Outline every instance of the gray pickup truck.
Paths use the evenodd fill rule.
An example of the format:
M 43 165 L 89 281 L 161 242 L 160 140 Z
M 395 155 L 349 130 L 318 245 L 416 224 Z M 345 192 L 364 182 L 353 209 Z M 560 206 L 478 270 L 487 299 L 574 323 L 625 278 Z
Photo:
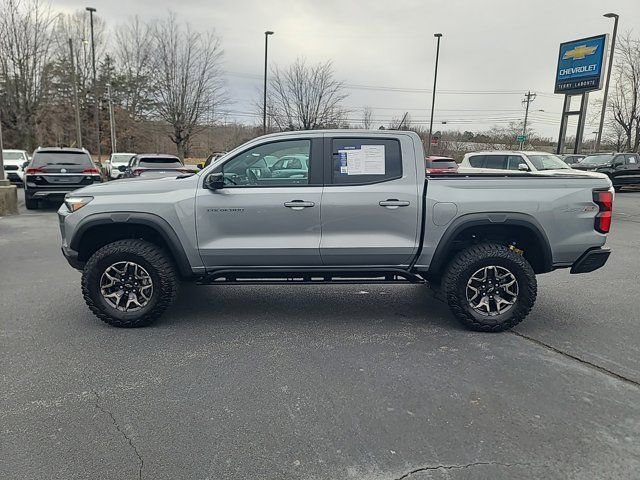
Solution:
M 119 328 L 149 325 L 174 301 L 180 279 L 206 285 L 233 284 L 425 283 L 441 292 L 455 317 L 470 329 L 485 331 L 507 330 L 526 318 L 537 296 L 536 274 L 569 267 L 572 274 L 590 272 L 604 265 L 610 253 L 604 246 L 611 222 L 613 191 L 610 179 L 583 174 L 563 175 L 536 173 L 483 173 L 427 175 L 422 142 L 413 132 L 324 130 L 282 133 L 257 138 L 228 153 L 198 173 L 151 180 L 133 179 L 90 186 L 68 194 L 59 211 L 63 253 L 72 266 L 82 271 L 82 291 L 89 308 L 102 320 Z

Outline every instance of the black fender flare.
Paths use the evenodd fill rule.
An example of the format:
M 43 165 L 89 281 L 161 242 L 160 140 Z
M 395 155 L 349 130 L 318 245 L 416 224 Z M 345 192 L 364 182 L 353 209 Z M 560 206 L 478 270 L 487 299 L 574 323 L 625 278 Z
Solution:
M 542 247 L 543 256 L 542 263 L 543 267 L 541 273 L 552 271 L 553 267 L 552 252 L 548 238 L 541 224 L 532 216 L 524 213 L 508 212 L 492 212 L 488 213 L 472 213 L 461 216 L 454 220 L 442 236 L 437 246 L 429 266 L 429 272 L 437 274 L 442 271 L 448 260 L 452 245 L 452 240 L 466 228 L 488 225 L 512 225 L 526 228 L 531 232 Z
M 69 247 L 74 250 L 78 251 L 80 245 L 84 234 L 97 225 L 114 224 L 143 225 L 151 228 L 160 235 L 168 247 L 179 271 L 181 276 L 185 278 L 194 276 L 192 268 L 184 249 L 176 233 L 169 223 L 161 217 L 155 214 L 140 212 L 116 212 L 98 213 L 90 215 L 81 220 L 76 228 L 72 238 L 69 240 Z

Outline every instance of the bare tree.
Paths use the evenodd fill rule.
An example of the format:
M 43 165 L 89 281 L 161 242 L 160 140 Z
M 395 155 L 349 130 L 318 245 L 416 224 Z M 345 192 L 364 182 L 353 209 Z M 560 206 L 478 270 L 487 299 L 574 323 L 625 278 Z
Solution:
M 362 112 L 362 116 L 363 128 L 367 130 L 371 129 L 372 125 L 372 108 L 369 106 L 365 106 Z
M 340 104 L 347 96 L 344 92 L 344 87 L 343 83 L 335 79 L 331 62 L 320 63 L 313 65 L 308 65 L 304 59 L 299 58 L 284 71 L 276 67 L 272 71 L 269 94 L 271 107 L 267 112 L 280 130 L 293 130 L 323 128 L 344 124 L 345 113 Z
M 223 52 L 220 39 L 212 32 L 204 36 L 192 30 L 189 26 L 178 23 L 175 14 L 171 13 L 166 19 L 157 23 L 153 29 L 153 47 L 154 67 L 158 73 L 154 93 L 157 113 L 159 117 L 170 124 L 172 128 L 171 139 L 176 146 L 178 155 L 182 158 L 188 155 L 191 137 L 202 128 L 201 121 L 224 103 L 226 99 L 221 67 Z
M 40 0 L 0 0 L 0 106 L 3 110 L 3 120 L 13 132 L 15 143 L 23 148 L 35 148 L 36 117 L 43 98 L 51 57 L 52 38 L 51 34 L 54 17 L 48 5 Z
M 640 40 L 632 38 L 631 33 L 627 32 L 619 37 L 616 47 L 616 63 L 614 67 L 614 87 L 609 105 L 614 121 L 618 123 L 625 133 L 625 151 L 638 151 L 640 146 Z
M 114 48 L 115 60 L 118 68 L 121 97 L 121 107 L 129 113 L 136 120 L 145 116 L 152 108 L 154 86 L 153 67 L 153 52 L 154 48 L 151 25 L 140 22 L 139 17 L 135 16 L 126 23 L 118 26 L 115 30 L 115 43 Z

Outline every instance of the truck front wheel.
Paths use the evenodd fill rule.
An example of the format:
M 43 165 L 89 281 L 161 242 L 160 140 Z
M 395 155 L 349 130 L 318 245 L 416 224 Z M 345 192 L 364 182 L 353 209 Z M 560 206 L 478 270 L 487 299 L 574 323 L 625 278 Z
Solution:
M 97 250 L 86 263 L 82 278 L 82 290 L 84 298 L 91 311 L 104 322 L 117 327 L 139 327 L 148 325 L 157 319 L 174 302 L 177 292 L 178 280 L 173 262 L 161 248 L 147 241 L 136 239 L 127 239 L 114 242 Z
M 447 267 L 442 280 L 443 293 L 454 316 L 467 328 L 478 331 L 493 332 L 508 330 L 519 323 L 528 315 L 535 301 L 537 293 L 537 283 L 534 271 L 525 258 L 508 247 L 500 244 L 484 243 L 469 247 L 457 254 Z

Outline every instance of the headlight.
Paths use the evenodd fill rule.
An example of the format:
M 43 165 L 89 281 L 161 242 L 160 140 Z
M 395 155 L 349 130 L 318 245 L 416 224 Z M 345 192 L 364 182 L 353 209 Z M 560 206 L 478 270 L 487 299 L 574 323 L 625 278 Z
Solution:
M 65 197 L 65 204 L 70 212 L 74 212 L 78 210 L 83 207 L 94 199 L 90 196 L 76 196 L 70 195 L 72 196 Z

